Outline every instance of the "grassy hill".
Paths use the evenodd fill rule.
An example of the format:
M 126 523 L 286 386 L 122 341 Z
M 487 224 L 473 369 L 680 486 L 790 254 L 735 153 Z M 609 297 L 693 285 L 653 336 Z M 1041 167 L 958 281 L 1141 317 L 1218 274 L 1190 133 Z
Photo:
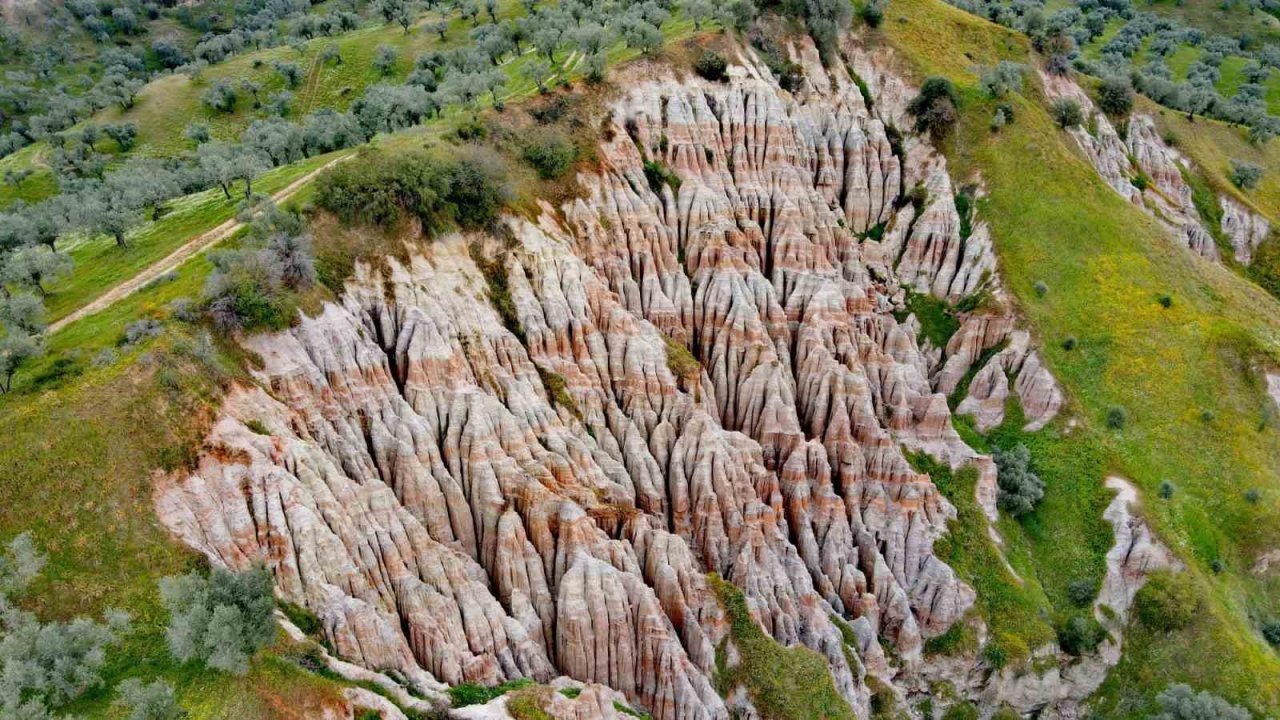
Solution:
M 1071 140 L 1048 118 L 1043 97 L 1033 80 L 1023 96 L 1013 98 L 1016 121 L 996 134 L 988 130 L 995 103 L 978 90 L 973 65 L 1007 59 L 1035 63 L 1021 37 L 934 0 L 896 0 L 887 14 L 881 37 L 899 52 L 915 76 L 945 75 L 965 93 L 959 130 L 945 147 L 957 179 L 981 178 L 989 195 L 979 203 L 980 216 L 991 224 L 1004 279 L 1042 343 L 1049 365 L 1068 390 L 1079 427 L 1046 430 L 1057 438 L 1046 453 L 1052 463 L 1074 456 L 1102 461 L 1066 464 L 1064 476 L 1075 475 L 1073 484 L 1048 476 L 1046 506 L 1026 530 L 1040 582 L 1053 586 L 1055 546 L 1089 541 L 1068 531 L 1058 507 L 1094 502 L 1105 472 L 1128 476 L 1143 490 L 1144 514 L 1190 566 L 1184 577 L 1201 596 L 1202 610 L 1190 628 L 1163 636 L 1137 630 L 1128 638 L 1127 658 L 1105 685 L 1097 704 L 1105 717 L 1143 717 L 1156 693 L 1169 682 L 1185 681 L 1272 714 L 1280 708 L 1280 659 L 1258 634 L 1257 620 L 1280 614 L 1276 582 L 1249 573 L 1257 555 L 1280 544 L 1280 437 L 1261 373 L 1280 358 L 1280 305 L 1255 286 L 1225 268 L 1196 259 L 1143 214 L 1105 186 Z M 1121 429 L 1109 429 L 1105 418 L 1116 407 L 1128 417 Z M 1170 500 L 1158 499 L 1157 487 L 1168 479 L 1178 488 Z M 1203 153 L 1230 153 L 1202 135 Z M 1038 281 L 1050 288 L 1042 298 L 1032 289 Z M 1264 498 L 1255 504 L 1245 499 L 1250 488 Z M 1079 340 L 1071 351 L 1061 344 L 1068 336 Z M 1169 309 L 1157 301 L 1164 294 L 1174 298 Z

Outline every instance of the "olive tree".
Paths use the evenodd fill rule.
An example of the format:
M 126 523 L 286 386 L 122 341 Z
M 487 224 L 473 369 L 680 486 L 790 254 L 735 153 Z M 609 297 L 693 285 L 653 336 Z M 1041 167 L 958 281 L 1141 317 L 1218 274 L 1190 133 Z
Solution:
M 126 720 L 182 720 L 189 715 L 178 703 L 172 686 L 162 680 L 145 683 L 136 678 L 129 678 L 121 683 L 117 689 L 119 697 L 117 702 L 127 710 Z
M 1044 495 L 1044 483 L 1030 468 L 1030 453 L 1026 446 L 1020 443 L 1009 450 L 995 450 L 994 457 L 998 469 L 997 480 L 999 490 L 998 501 L 999 505 L 1015 517 L 1031 512 Z
M 1251 720 L 1251 714 L 1246 710 L 1206 691 L 1195 692 L 1192 688 L 1184 684 L 1178 683 L 1169 686 L 1156 697 L 1161 711 L 1153 720 Z
M 54 251 L 45 246 L 32 245 L 17 249 L 6 257 L 0 270 L 0 282 L 9 283 L 33 290 L 43 297 L 48 295 L 46 284 L 55 281 L 71 271 L 73 263 L 69 256 Z
M 246 673 L 250 658 L 274 636 L 275 630 L 271 575 L 264 567 L 258 566 L 238 574 L 218 567 L 207 575 L 192 573 L 184 576 L 163 578 L 160 582 L 161 599 L 170 616 L 166 630 L 166 636 L 171 653 L 181 661 L 199 661 L 212 668 L 238 674 Z

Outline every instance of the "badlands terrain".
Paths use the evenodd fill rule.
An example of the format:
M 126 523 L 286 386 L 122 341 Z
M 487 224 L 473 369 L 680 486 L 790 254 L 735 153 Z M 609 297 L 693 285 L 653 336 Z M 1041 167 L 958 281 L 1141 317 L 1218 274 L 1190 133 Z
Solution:
M 602 3 L 352 6 L 353 27 L 241 48 L 197 68 L 154 73 L 131 102 L 101 107 L 56 132 L 15 139 L 0 224 L 15 239 L 5 252 L 0 541 L 0 718 L 654 718 L 1267 718 L 1280 714 L 1280 302 L 1276 298 L 1280 163 L 1265 108 L 1247 122 L 1179 106 L 1064 40 L 1069 34 L 930 0 L 861 4 L 640 4 L 626 10 Z M 108 142 L 95 178 L 84 122 L 133 124 L 136 140 Z M 123 211 L 118 203 L 163 175 L 182 188 Z M 280 118 L 263 119 L 272 82 L 291 89 Z M 39 229 L 40 207 L 68 207 L 56 232 Z M 291 29 L 335 7 L 278 19 Z M 8 16 L 56 11 L 16 3 Z M 160 9 L 147 33 L 167 32 Z M 228 107 L 209 92 L 231 87 Z

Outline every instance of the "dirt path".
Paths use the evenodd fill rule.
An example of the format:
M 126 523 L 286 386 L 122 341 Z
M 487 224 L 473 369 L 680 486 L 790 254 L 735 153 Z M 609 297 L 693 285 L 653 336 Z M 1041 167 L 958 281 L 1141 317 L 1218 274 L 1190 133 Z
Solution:
M 177 268 L 187 260 L 232 235 L 241 228 L 242 223 L 233 218 L 212 229 L 194 237 L 167 256 L 141 271 L 136 275 L 114 287 L 84 306 L 51 324 L 46 333 L 52 335 L 72 323 L 101 311 L 127 297 L 157 278 Z M 332 160 L 296 180 L 271 196 L 276 203 L 284 202 L 321 172 L 348 157 L 342 156 Z

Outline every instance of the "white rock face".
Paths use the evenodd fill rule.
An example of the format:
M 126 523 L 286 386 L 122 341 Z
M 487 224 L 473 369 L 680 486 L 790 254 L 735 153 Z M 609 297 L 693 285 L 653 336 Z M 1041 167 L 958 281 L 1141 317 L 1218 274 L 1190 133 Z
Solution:
M 1049 422 L 1062 403 L 1061 392 L 1010 315 L 969 315 L 946 348 L 922 348 L 915 320 L 896 321 L 904 284 L 953 302 L 994 281 L 995 259 L 984 227 L 963 239 L 944 158 L 910 137 L 900 158 L 844 68 L 819 69 L 812 48 L 799 48 L 810 82 L 792 97 L 748 56 L 723 85 L 666 76 L 624 79 L 596 174 L 580 177 L 586 196 L 535 221 L 509 219 L 510 244 L 484 237 L 443 237 L 407 261 L 359 265 L 342 299 L 287 331 L 245 340 L 263 361 L 256 386 L 231 393 L 193 475 L 158 487 L 156 505 L 166 526 L 218 564 L 237 569 L 267 561 L 282 597 L 315 611 L 338 655 L 365 668 L 396 671 L 420 688 L 566 676 L 594 686 L 586 709 L 606 686 L 659 719 L 726 719 L 730 712 L 710 681 L 728 623 L 705 577 L 712 571 L 740 587 L 759 626 L 783 644 L 808 646 L 828 659 L 834 686 L 861 715 L 870 707 L 863 671 L 909 679 L 920 669 L 922 640 L 944 631 L 973 605 L 974 592 L 931 552 L 955 511 L 927 477 L 911 468 L 900 446 L 926 451 L 951 465 L 978 462 L 980 501 L 994 514 L 995 465 L 966 446 L 953 428 L 946 399 L 986 350 L 1005 345 L 991 360 L 1006 386 L 985 367 L 966 392 L 978 405 L 1013 387 L 1033 428 Z M 515 318 L 500 317 L 472 252 L 494 258 L 506 279 Z M 849 667 L 833 614 L 851 622 L 862 662 Z M 644 161 L 662 161 L 681 184 L 650 188 Z M 929 190 L 919 213 L 897 200 L 917 183 Z M 672 360 L 685 352 L 699 364 L 695 372 Z M 906 87 L 882 71 L 875 87 Z M 883 223 L 880 242 L 859 234 Z M 745 698 L 732 693 L 731 706 L 751 712 Z M 897 646 L 893 665 L 882 650 L 883 640 Z M 562 717 L 587 717 L 576 703 Z
M 1230 241 L 1234 251 L 1233 255 L 1238 262 L 1248 266 L 1252 261 L 1254 251 L 1270 232 L 1270 225 L 1266 219 L 1251 210 L 1233 198 L 1222 194 L 1218 199 L 1222 210 L 1221 225 L 1222 232 Z
M 1135 113 L 1130 117 L 1125 140 L 1121 139 L 1105 114 L 1096 108 L 1086 93 L 1069 77 L 1056 76 L 1041 72 L 1041 77 L 1048 97 L 1070 99 L 1079 103 L 1093 131 L 1077 125 L 1069 130 L 1103 180 L 1119 194 L 1154 217 L 1177 239 L 1198 255 L 1213 261 L 1221 259 L 1213 236 L 1205 229 L 1192 198 L 1192 191 L 1183 178 L 1181 168 L 1190 164 L 1177 151 L 1163 142 L 1150 115 Z M 1143 177 L 1148 183 L 1145 189 L 1138 189 Z

